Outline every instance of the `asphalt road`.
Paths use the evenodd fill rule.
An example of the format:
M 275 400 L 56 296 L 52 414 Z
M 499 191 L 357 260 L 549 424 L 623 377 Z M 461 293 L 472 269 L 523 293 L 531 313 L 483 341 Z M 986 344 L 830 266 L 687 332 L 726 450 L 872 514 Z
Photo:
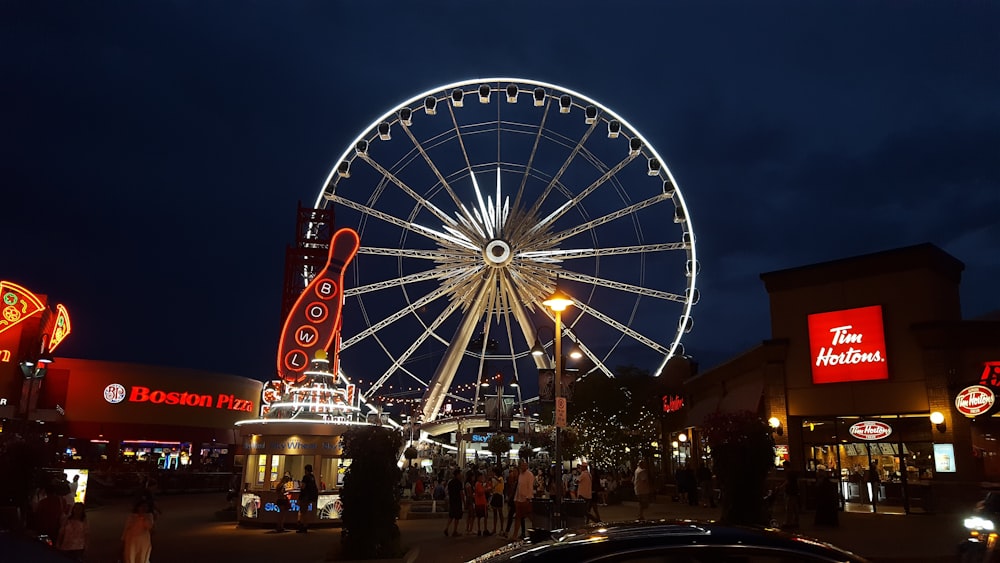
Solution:
M 339 542 L 339 528 L 314 529 L 307 534 L 286 533 L 278 534 L 266 529 L 236 526 L 233 521 L 220 521 L 215 513 L 226 506 L 223 493 L 191 495 L 161 496 L 157 501 L 162 511 L 153 538 L 152 561 L 156 563 L 216 563 L 228 561 L 290 561 L 316 563 L 328 560 Z M 841 513 L 839 528 L 817 528 L 811 524 L 812 512 L 803 512 L 800 532 L 855 552 L 878 562 L 924 563 L 954 560 L 955 546 L 964 536 L 960 516 L 927 514 L 901 515 Z M 416 550 L 416 563 L 460 563 L 503 545 L 507 540 L 498 536 L 482 537 L 477 536 L 443 537 L 444 520 L 440 517 L 400 520 L 404 546 Z M 90 543 L 87 559 L 89 563 L 115 563 L 121 531 L 130 505 L 125 499 L 89 509 Z M 661 498 L 646 513 L 651 518 L 717 519 L 719 510 L 678 504 Z M 637 509 L 634 502 L 600 508 L 607 521 L 635 519 Z

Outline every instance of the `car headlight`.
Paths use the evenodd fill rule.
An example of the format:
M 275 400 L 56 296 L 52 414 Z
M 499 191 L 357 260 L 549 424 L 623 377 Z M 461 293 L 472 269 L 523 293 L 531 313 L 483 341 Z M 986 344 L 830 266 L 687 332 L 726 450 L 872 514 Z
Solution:
M 973 516 L 965 519 L 964 524 L 967 529 L 977 529 L 993 531 L 994 529 L 994 521 L 977 516 Z

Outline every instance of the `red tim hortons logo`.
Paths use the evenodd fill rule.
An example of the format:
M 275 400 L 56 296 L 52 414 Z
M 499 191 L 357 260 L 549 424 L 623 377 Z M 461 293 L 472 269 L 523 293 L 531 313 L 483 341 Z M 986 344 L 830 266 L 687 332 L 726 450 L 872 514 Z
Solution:
M 885 439 L 892 433 L 892 429 L 888 424 L 878 421 L 863 421 L 853 424 L 849 429 L 849 433 L 854 437 L 862 440 L 871 441 L 876 441 Z
M 957 410 L 965 416 L 971 418 L 987 412 L 994 405 L 995 399 L 994 392 L 988 387 L 981 385 L 972 385 L 964 389 L 958 393 L 955 399 L 955 405 Z

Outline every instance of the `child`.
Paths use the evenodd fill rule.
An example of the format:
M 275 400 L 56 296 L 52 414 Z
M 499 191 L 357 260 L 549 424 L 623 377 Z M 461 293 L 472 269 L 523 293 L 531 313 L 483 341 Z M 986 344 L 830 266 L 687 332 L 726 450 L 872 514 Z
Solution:
M 471 536 L 474 520 L 475 522 L 475 484 L 478 480 L 476 471 L 468 470 L 466 474 L 464 489 L 465 508 L 467 517 L 466 524 L 466 534 Z
M 85 551 L 88 528 L 86 521 L 85 508 L 83 503 L 75 502 L 72 507 L 68 517 L 61 526 L 55 544 L 56 549 L 70 560 L 81 562 Z
M 487 511 L 487 493 L 489 489 L 485 481 L 486 476 L 484 471 L 479 473 L 476 482 L 474 492 L 474 498 L 476 518 L 477 535 L 489 535 L 487 528 L 488 524 Z
M 497 534 L 498 522 L 500 526 L 499 533 L 504 534 L 503 523 L 504 487 L 505 482 L 503 477 L 501 468 L 498 465 L 494 470 L 494 475 L 491 486 L 492 490 L 490 498 L 490 505 L 492 509 L 493 521 L 493 528 L 490 535 Z

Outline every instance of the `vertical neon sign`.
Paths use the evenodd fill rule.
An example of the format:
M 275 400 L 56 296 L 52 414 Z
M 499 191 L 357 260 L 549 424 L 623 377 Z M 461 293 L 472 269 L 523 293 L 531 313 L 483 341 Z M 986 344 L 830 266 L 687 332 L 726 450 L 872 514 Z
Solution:
M 305 379 L 305 371 L 317 350 L 326 350 L 330 357 L 331 372 L 336 374 L 340 371 L 338 363 L 343 301 L 343 278 L 347 266 L 356 254 L 360 245 L 359 235 L 353 230 L 345 228 L 338 231 L 332 236 L 327 264 L 313 279 L 298 298 L 285 322 L 280 340 L 277 361 L 277 372 L 287 382 L 299 382 Z

